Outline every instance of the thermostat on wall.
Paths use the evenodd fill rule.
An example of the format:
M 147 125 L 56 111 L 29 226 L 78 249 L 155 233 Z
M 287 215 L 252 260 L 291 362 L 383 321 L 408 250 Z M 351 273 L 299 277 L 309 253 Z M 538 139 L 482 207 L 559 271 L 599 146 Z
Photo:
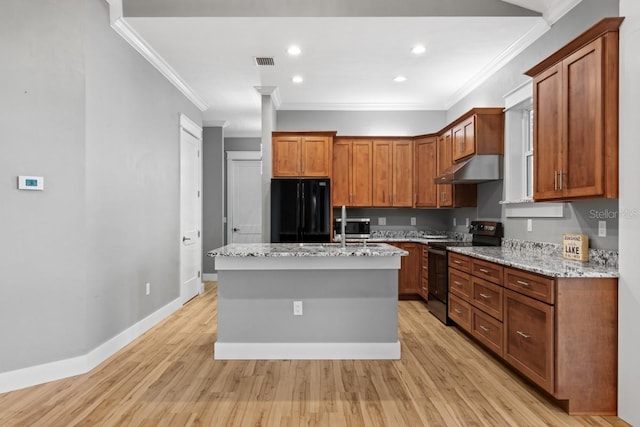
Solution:
M 44 178 L 36 176 L 18 176 L 18 190 L 44 190 Z

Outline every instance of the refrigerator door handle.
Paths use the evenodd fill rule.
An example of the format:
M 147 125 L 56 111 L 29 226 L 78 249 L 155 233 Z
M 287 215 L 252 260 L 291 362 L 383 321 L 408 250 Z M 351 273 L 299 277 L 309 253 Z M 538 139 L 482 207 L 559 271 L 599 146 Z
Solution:
M 305 185 L 304 180 L 301 184 L 302 188 L 301 189 L 301 202 L 300 204 L 302 207 L 301 221 L 302 233 L 304 232 L 306 225 L 305 216 L 306 218 L 305 199 Z M 303 237 L 305 236 L 300 236 Z
M 300 214 L 300 202 L 299 204 L 301 194 L 300 189 L 301 182 L 300 184 L 299 180 L 296 184 L 296 232 L 297 236 L 296 240 L 299 240 L 301 231 Z

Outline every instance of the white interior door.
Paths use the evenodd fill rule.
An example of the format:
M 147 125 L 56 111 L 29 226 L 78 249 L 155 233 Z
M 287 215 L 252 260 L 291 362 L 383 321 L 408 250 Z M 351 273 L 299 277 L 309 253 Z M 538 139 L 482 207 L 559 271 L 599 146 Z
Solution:
M 180 122 L 180 227 L 180 296 L 183 303 L 188 301 L 199 293 L 203 291 L 203 286 L 201 278 L 202 264 L 202 246 L 201 239 L 202 207 L 201 188 L 202 182 L 201 163 L 202 129 L 182 114 Z
M 262 239 L 262 201 L 261 178 L 261 167 L 260 152 L 227 152 L 227 237 L 228 243 L 260 243 Z

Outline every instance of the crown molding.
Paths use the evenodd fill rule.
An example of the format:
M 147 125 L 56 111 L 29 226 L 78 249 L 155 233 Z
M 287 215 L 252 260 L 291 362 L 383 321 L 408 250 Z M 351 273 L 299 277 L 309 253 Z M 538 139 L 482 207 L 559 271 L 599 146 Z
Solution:
M 106 0 L 109 3 L 111 27 L 141 55 L 151 64 L 181 92 L 188 99 L 199 109 L 204 112 L 209 108 L 209 105 L 203 100 L 196 93 L 179 75 L 123 18 L 123 7 L 122 0 Z
M 553 25 L 556 22 L 577 5 L 583 1 L 581 0 L 559 0 L 551 3 L 548 10 L 543 14 L 544 19 L 546 20 L 549 25 Z
M 277 86 L 253 86 L 259 94 L 263 96 L 270 95 L 273 103 L 276 109 L 279 109 L 282 103 L 278 88 Z
M 226 120 L 204 120 L 203 122 L 203 126 L 206 127 L 218 127 L 225 128 L 229 126 L 230 122 Z
M 540 18 L 538 23 L 534 26 L 525 34 L 516 41 L 500 55 L 493 60 L 459 89 L 458 89 L 448 101 L 445 107 L 446 111 L 450 109 L 479 86 L 523 51 L 551 28 L 543 18 Z
M 383 103 L 297 103 L 284 103 L 278 109 L 279 111 L 288 110 L 304 110 L 335 111 L 419 111 L 444 110 L 444 106 L 432 104 L 420 104 L 408 103 L 404 104 L 392 103 L 387 104 Z

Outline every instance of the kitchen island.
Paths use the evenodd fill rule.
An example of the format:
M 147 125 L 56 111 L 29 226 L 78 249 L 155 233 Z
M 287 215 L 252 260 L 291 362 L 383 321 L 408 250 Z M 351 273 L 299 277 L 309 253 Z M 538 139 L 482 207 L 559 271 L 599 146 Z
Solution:
M 218 273 L 217 339 L 214 346 L 214 359 L 400 359 L 400 344 L 398 340 L 398 272 L 401 257 L 408 252 L 383 243 L 364 244 L 314 243 L 291 243 L 287 244 L 232 244 L 208 252 L 208 256 L 215 258 L 215 266 Z

